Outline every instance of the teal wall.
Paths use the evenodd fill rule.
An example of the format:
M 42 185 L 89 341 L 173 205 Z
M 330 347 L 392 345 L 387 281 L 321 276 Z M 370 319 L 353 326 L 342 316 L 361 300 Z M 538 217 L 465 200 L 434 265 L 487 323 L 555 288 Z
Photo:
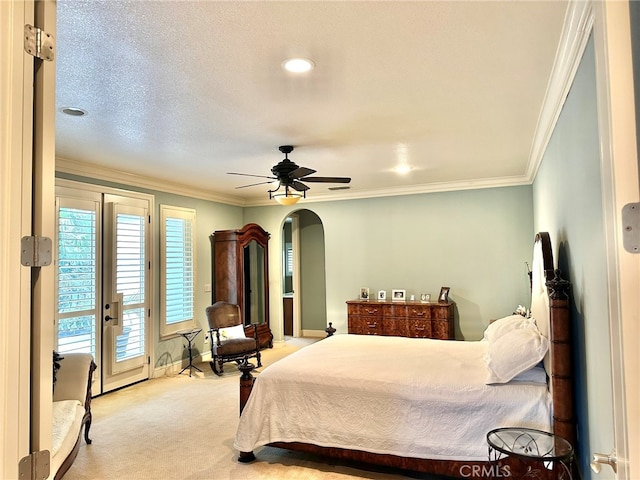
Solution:
M 338 332 L 347 332 L 346 300 L 357 298 L 360 287 L 369 287 L 372 293 L 379 290 L 406 289 L 407 295 L 425 293 L 438 294 L 442 285 L 451 287 L 450 298 L 456 302 L 456 338 L 478 340 L 489 320 L 509 314 L 520 304 L 527 304 L 530 296 L 525 262 L 530 262 L 534 234 L 532 192 L 530 186 L 509 187 L 330 202 L 307 202 L 290 207 L 274 206 L 244 208 L 244 223 L 255 222 L 271 233 L 271 245 L 281 245 L 282 225 L 288 215 L 300 209 L 309 209 L 319 216 L 324 229 L 326 289 L 326 322 L 331 321 Z M 271 319 L 282 319 L 281 283 L 282 260 L 270 255 Z M 282 326 L 271 322 L 275 337 L 281 339 Z
M 534 222 L 537 231 L 549 231 L 554 249 L 554 259 L 566 278 L 572 282 L 572 321 L 578 419 L 578 458 L 583 478 L 590 478 L 589 452 L 608 452 L 613 444 L 610 345 L 608 313 L 606 258 L 600 167 L 600 155 L 596 98 L 595 56 L 592 38 L 588 44 L 533 186 Z M 598 478 L 606 478 L 612 471 L 604 468 Z
M 327 327 L 326 304 L 326 282 L 325 267 L 326 263 L 324 231 L 321 219 L 313 212 L 306 210 L 298 211 L 300 238 L 300 306 L 302 323 L 301 330 L 311 330 L 322 331 Z

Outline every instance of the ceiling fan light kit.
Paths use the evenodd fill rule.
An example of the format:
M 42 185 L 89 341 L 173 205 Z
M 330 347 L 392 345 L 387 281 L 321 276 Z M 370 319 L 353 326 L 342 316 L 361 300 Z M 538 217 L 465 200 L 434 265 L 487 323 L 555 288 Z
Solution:
M 301 194 L 292 192 L 287 188 L 284 193 L 274 193 L 277 191 L 269 191 L 269 195 L 270 199 L 274 199 L 280 204 L 286 206 L 290 206 L 295 204 L 302 198 L 306 197 L 305 193 Z
M 268 190 L 269 198 L 274 199 L 279 203 L 283 205 L 292 205 L 298 202 L 302 198 L 306 198 L 306 192 L 310 188 L 302 182 L 323 183 L 350 183 L 351 178 L 347 177 L 309 177 L 317 171 L 304 167 L 300 167 L 288 159 L 288 154 L 292 152 L 294 147 L 290 145 L 279 146 L 279 151 L 285 154 L 285 158 L 280 162 L 271 168 L 271 172 L 274 176 L 255 175 L 242 173 L 229 172 L 229 174 L 236 175 L 249 176 L 268 179 L 268 181 L 240 186 L 235 188 L 244 188 L 257 185 L 266 184 L 278 180 L 280 185 L 274 190 Z M 276 193 L 282 187 L 284 187 L 284 192 Z M 297 193 L 290 191 L 294 189 Z

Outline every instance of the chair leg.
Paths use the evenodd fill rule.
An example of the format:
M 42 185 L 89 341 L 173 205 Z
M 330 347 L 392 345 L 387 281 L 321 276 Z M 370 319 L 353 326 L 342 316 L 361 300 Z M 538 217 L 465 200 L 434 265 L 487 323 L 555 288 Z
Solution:
M 220 374 L 221 376 L 224 370 L 224 359 L 221 357 L 219 357 L 218 360 L 218 366 L 220 370 Z
M 210 361 L 210 365 L 212 369 L 212 370 L 216 375 L 220 376 L 223 374 L 217 370 L 216 365 L 216 359 L 215 357 Z
M 257 366 L 258 368 L 262 366 L 261 361 L 261 354 L 259 350 L 258 350 L 256 354 L 257 364 Z

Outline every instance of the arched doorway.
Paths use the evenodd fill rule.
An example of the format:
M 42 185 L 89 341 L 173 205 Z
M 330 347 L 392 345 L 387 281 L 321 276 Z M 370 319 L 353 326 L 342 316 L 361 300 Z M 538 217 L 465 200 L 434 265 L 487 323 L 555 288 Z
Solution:
M 285 220 L 283 224 L 282 264 L 283 268 L 283 331 L 285 337 L 323 336 L 326 325 L 326 290 L 324 228 L 321 220 L 318 215 L 308 209 L 302 209 L 291 213 Z

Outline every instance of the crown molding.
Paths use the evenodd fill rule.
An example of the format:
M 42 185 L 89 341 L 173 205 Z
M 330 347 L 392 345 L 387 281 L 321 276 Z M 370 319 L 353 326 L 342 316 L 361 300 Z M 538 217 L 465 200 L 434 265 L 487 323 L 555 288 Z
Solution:
M 242 198 L 224 195 L 190 186 L 146 176 L 131 173 L 106 167 L 74 160 L 67 159 L 60 157 L 56 157 L 56 161 L 55 170 L 58 172 L 105 181 L 128 185 L 136 186 L 148 189 L 205 200 L 222 203 L 229 205 L 242 207 L 247 206 L 247 202 Z
M 344 200 L 351 200 L 423 194 L 491 188 L 511 187 L 515 186 L 530 185 L 531 182 L 526 175 L 468 180 L 462 181 L 446 182 L 379 189 L 366 190 L 348 193 L 336 194 L 315 194 L 311 197 L 301 199 L 295 206 L 313 203 Z M 255 202 L 248 202 L 245 206 L 249 207 L 262 206 L 280 206 L 275 201 L 266 199 Z
M 534 180 L 555 127 L 572 84 L 593 27 L 594 15 L 592 0 L 572 0 L 568 4 L 565 16 L 564 25 L 542 107 L 540 112 L 526 173 L 530 183 Z
M 125 185 L 139 186 L 143 188 L 241 207 L 274 206 L 280 206 L 276 201 L 265 198 L 260 200 L 246 200 L 235 197 L 217 194 L 190 186 L 175 183 L 78 161 L 56 157 L 56 171 L 67 174 Z M 311 198 L 301 199 L 296 205 L 321 202 L 411 195 L 442 192 L 527 185 L 532 183 L 526 175 L 516 176 L 480 179 L 450 182 L 442 182 L 427 184 L 368 190 L 337 194 L 316 194 Z

